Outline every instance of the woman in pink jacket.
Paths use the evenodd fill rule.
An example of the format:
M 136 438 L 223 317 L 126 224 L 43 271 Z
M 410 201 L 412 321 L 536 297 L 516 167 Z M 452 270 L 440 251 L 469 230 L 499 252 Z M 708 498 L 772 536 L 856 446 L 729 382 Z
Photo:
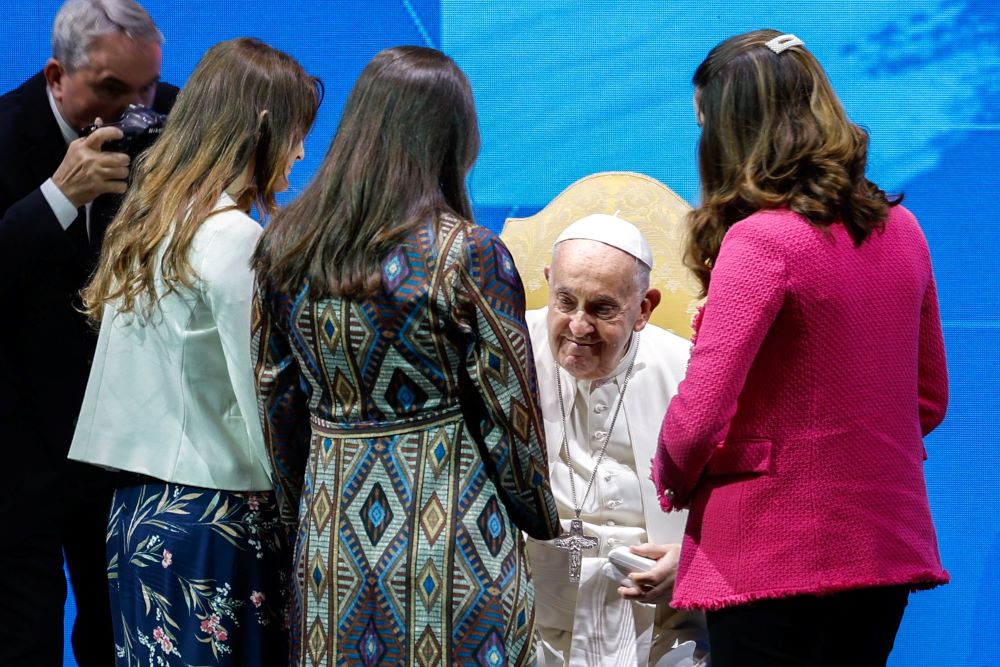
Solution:
M 690 508 L 673 601 L 674 607 L 707 609 L 714 667 L 885 665 L 911 590 L 945 584 L 923 478 L 923 437 L 942 421 L 947 403 L 947 375 L 936 293 L 926 241 L 912 214 L 865 177 L 868 135 L 848 120 L 819 63 L 798 38 L 768 29 L 729 38 L 714 48 L 694 74 L 695 104 L 702 134 L 698 148 L 703 202 L 690 216 L 691 234 L 687 260 L 707 293 L 686 377 L 664 418 L 653 474 L 664 510 Z

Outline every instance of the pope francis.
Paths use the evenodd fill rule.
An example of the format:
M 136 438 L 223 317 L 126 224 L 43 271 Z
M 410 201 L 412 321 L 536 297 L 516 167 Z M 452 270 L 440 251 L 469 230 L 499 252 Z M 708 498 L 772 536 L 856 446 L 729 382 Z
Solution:
M 574 222 L 557 238 L 545 276 L 548 283 L 548 306 L 526 314 L 538 375 L 552 488 L 559 510 L 563 535 L 551 541 L 529 540 L 528 549 L 536 590 L 536 623 L 539 665 L 692 667 L 707 664 L 705 624 L 700 612 L 677 613 L 669 605 L 686 515 L 661 513 L 649 475 L 662 417 L 684 373 L 690 347 L 685 340 L 647 322 L 661 294 L 648 286 L 653 254 L 638 228 L 617 216 L 593 214 Z

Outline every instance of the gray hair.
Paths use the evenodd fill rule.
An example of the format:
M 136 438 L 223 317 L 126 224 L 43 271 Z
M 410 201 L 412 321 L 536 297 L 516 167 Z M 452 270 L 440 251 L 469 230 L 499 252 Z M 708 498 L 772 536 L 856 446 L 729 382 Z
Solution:
M 146 10 L 133 0 L 67 0 L 56 15 L 53 25 L 51 40 L 53 57 L 69 72 L 74 72 L 88 64 L 88 50 L 97 37 L 119 31 L 123 32 L 133 40 L 147 40 L 162 45 L 163 37 Z

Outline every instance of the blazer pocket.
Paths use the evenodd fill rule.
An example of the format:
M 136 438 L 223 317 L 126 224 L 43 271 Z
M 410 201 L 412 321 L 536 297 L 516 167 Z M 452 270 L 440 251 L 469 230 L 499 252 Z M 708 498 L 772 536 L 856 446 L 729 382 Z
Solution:
M 718 445 L 707 463 L 706 474 L 715 475 L 766 474 L 771 471 L 772 459 L 772 441 L 768 439 L 742 439 L 740 440 L 723 442 Z

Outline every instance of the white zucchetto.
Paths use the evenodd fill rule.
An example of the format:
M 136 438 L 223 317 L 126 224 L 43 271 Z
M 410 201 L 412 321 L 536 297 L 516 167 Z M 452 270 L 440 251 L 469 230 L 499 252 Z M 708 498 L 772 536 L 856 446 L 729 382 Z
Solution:
M 619 249 L 634 257 L 651 269 L 653 265 L 653 257 L 652 252 L 646 240 L 640 230 L 633 224 L 615 215 L 601 214 L 590 214 L 570 224 L 557 238 L 553 247 L 564 241 L 574 239 L 581 239 L 597 241 Z

